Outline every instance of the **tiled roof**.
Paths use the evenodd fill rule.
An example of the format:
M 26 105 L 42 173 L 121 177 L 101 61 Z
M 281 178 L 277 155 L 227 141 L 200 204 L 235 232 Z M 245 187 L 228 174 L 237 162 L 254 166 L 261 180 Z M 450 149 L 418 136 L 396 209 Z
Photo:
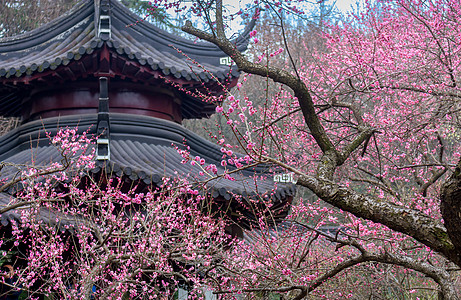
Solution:
M 83 55 L 91 53 L 106 44 L 120 55 L 125 55 L 130 59 L 155 70 L 159 70 L 165 75 L 169 75 L 187 80 L 193 80 L 199 77 L 204 80 L 210 80 L 212 74 L 221 80 L 230 72 L 234 77 L 239 75 L 235 67 L 231 71 L 228 65 L 221 64 L 220 59 L 227 56 L 217 46 L 206 42 L 195 42 L 174 35 L 146 22 L 138 22 L 139 18 L 116 0 L 110 1 L 110 35 L 98 34 L 97 25 L 99 13 L 95 13 L 98 9 L 91 0 L 83 0 L 65 15 L 41 27 L 24 34 L 8 38 L 0 39 L 0 78 L 6 78 L 19 77 L 49 70 L 53 70 L 62 65 L 66 65 L 73 60 L 79 60 Z M 247 47 L 249 26 L 243 34 L 233 41 L 241 51 Z M 188 57 L 204 67 L 202 69 L 190 61 Z M 127 26 L 134 23 L 138 23 L 133 26 Z
M 81 80 L 90 81 L 100 76 L 116 77 L 114 79 L 158 86 L 163 85 L 173 89 L 180 94 L 183 99 L 182 107 L 183 118 L 200 118 L 209 116 L 214 110 L 214 104 L 206 102 L 190 94 L 198 89 L 202 92 L 221 93 L 225 87 L 234 86 L 239 75 L 236 66 L 223 65 L 221 59 L 227 60 L 226 55 L 216 46 L 207 42 L 195 42 L 172 34 L 146 22 L 140 22 L 133 26 L 126 26 L 137 22 L 139 18 L 116 0 L 82 0 L 68 13 L 41 27 L 21 35 L 0 39 L 0 116 L 21 116 L 21 105 L 32 90 Z M 233 41 L 239 50 L 244 50 L 248 42 L 249 31 L 252 27 L 253 21 L 244 32 Z M 105 12 L 111 20 L 105 31 L 101 29 L 101 16 Z M 110 7 L 106 12 L 103 8 L 104 3 Z M 98 7 L 94 2 L 101 2 Z M 171 84 L 178 85 L 172 88 Z
M 98 162 L 97 167 L 90 172 L 99 173 L 104 164 L 107 164 L 105 171 L 119 177 L 124 177 L 134 181 L 140 180 L 147 185 L 160 185 L 163 177 L 175 177 L 199 173 L 200 168 L 189 163 L 181 164 L 182 158 L 173 145 L 180 147 L 189 146 L 192 157 L 199 156 L 205 159 L 207 164 L 215 164 L 218 169 L 218 174 L 222 174 L 224 170 L 220 165 L 222 154 L 219 147 L 173 122 L 155 118 L 135 115 L 111 113 L 111 122 L 110 161 L 104 162 Z M 45 135 L 43 127 L 53 135 L 57 130 L 57 125 L 61 128 L 78 126 L 80 131 L 87 131 L 94 134 L 97 115 L 79 115 L 59 118 L 51 118 L 40 121 L 29 122 L 14 130 L 0 139 L 0 161 L 17 165 L 32 165 L 32 159 L 35 166 L 48 165 L 54 161 L 60 161 L 62 157 L 56 148 L 50 145 Z M 234 174 L 235 181 L 219 178 L 207 182 L 204 192 L 216 199 L 227 201 L 234 199 L 236 195 L 241 195 L 244 200 L 255 199 L 264 195 L 272 199 L 274 209 L 283 217 L 287 212 L 288 208 L 286 204 L 290 201 L 295 192 L 295 185 L 277 185 L 273 182 L 269 166 L 260 166 L 244 170 Z M 17 175 L 17 168 L 5 166 L 0 174 L 0 178 L 11 178 Z M 194 177 L 199 182 L 207 178 Z

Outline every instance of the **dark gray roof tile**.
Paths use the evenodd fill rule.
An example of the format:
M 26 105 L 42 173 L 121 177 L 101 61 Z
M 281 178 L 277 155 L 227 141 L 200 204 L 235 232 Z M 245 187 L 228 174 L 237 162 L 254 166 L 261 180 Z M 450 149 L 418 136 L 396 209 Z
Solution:
M 37 70 L 43 72 L 52 67 L 56 68 L 59 64 L 50 64 L 49 62 L 66 57 L 70 60 L 77 60 L 82 56 L 102 47 L 104 43 L 121 55 L 125 55 L 130 59 L 142 64 L 146 61 L 156 70 L 154 63 L 167 75 L 171 74 L 177 78 L 195 78 L 191 73 L 200 73 L 205 69 L 220 79 L 224 79 L 222 75 L 230 72 L 229 66 L 220 64 L 220 58 L 227 56 L 216 46 L 206 42 L 195 42 L 174 35 L 145 22 L 138 23 L 134 26 L 126 26 L 135 23 L 139 18 L 117 1 L 111 1 L 111 38 L 101 39 L 96 36 L 94 23 L 95 15 L 93 0 L 83 0 L 66 15 L 28 33 L 10 38 L 0 39 L 0 78 L 15 75 L 19 77 L 26 75 L 28 70 L 36 71 L 30 68 L 34 64 L 38 65 Z M 243 34 L 233 41 L 241 51 L 247 46 L 249 32 L 251 25 Z M 235 77 L 239 77 L 239 73 L 234 66 L 230 74 Z M 210 77 L 201 78 L 208 81 Z
M 111 113 L 111 139 L 110 143 L 111 155 L 108 170 L 114 172 L 118 176 L 126 175 L 133 180 L 140 178 L 147 183 L 153 182 L 159 185 L 162 177 L 183 177 L 189 175 L 196 176 L 197 184 L 205 179 L 197 175 L 201 170 L 200 166 L 180 163 L 183 159 L 178 153 L 174 146 L 183 147 L 184 140 L 190 148 L 192 157 L 199 156 L 205 159 L 207 164 L 215 164 L 218 169 L 218 174 L 222 174 L 224 170 L 220 165 L 222 154 L 218 146 L 207 141 L 173 122 L 155 118 L 133 115 Z M 0 139 L 0 160 L 9 163 L 23 165 L 29 165 L 44 166 L 48 165 L 52 162 L 62 160 L 59 151 L 53 146 L 49 145 L 45 136 L 43 127 L 53 135 L 56 130 L 56 124 L 62 127 L 79 125 L 80 131 L 89 130 L 93 134 L 97 116 L 93 115 L 81 115 L 56 118 L 51 118 L 40 121 L 33 121 L 18 128 Z M 235 194 L 254 199 L 265 195 L 284 202 L 294 194 L 294 185 L 275 185 L 268 166 L 259 166 L 233 174 L 235 181 L 219 178 L 210 181 L 205 185 L 213 197 L 220 196 L 227 200 L 231 199 Z M 2 178 L 12 178 L 17 173 L 17 168 L 11 167 L 4 167 L 0 176 Z M 97 168 L 91 172 L 98 173 L 104 164 L 99 162 Z M 266 173 L 269 178 L 263 178 Z M 273 189 L 276 193 L 271 196 Z M 258 179 L 253 179 L 256 174 Z

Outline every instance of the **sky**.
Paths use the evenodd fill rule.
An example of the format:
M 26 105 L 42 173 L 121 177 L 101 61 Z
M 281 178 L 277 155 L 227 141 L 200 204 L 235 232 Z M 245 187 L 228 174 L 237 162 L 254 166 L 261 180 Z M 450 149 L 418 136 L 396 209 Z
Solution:
M 311 14 L 308 12 L 314 10 L 316 6 L 318 6 L 317 2 L 324 1 L 326 5 L 330 5 L 334 3 L 337 9 L 342 13 L 346 14 L 353 11 L 357 9 L 357 3 L 362 3 L 365 1 L 363 0 L 302 0 L 297 0 L 295 4 L 309 15 Z M 232 15 L 233 14 L 237 13 L 240 9 L 245 7 L 248 3 L 251 3 L 256 0 L 223 0 L 224 5 Z M 241 19 L 237 18 L 229 23 L 229 29 L 227 33 L 230 34 L 240 31 L 244 26 L 242 23 Z M 174 8 L 167 10 L 172 16 L 176 15 Z M 190 0 L 186 0 L 182 3 L 188 6 L 192 1 Z M 197 17 L 192 17 L 191 16 L 192 20 L 197 20 Z M 201 26 L 198 24 L 193 24 L 199 27 Z M 267 0 L 270 1 L 277 1 L 275 0 Z M 284 1 L 282 0 L 276 0 L 279 1 Z
M 337 9 L 342 13 L 346 14 L 352 12 L 353 10 L 357 10 L 357 3 L 363 4 L 364 0 L 303 0 L 297 0 L 295 4 L 296 6 L 307 13 L 312 10 L 318 7 L 318 3 L 322 1 L 328 6 L 334 3 Z M 252 2 L 255 0 L 223 0 L 225 6 L 230 9 L 232 13 L 234 13 L 239 10 L 247 4 Z M 276 1 L 274 0 L 268 0 L 271 1 Z
M 354 6 L 355 9 L 356 4 L 356 0 L 337 0 L 336 3 L 336 7 L 341 11 L 345 13 L 351 11 L 351 6 Z
M 357 3 L 362 3 L 365 1 L 363 0 L 304 0 L 297 0 L 296 3 L 297 7 L 304 11 L 307 15 L 311 15 L 309 11 L 315 11 L 318 6 L 317 2 L 323 1 L 328 6 L 334 3 L 336 7 L 341 13 L 346 14 L 357 10 Z M 255 0 L 223 0 L 224 5 L 228 8 L 231 13 L 234 13 L 240 10 L 241 7 L 245 7 L 245 5 L 254 1 Z M 242 26 L 239 19 L 234 21 L 235 22 L 231 22 L 230 27 L 235 30 L 235 29 L 240 30 Z M 269 0 L 274 2 L 277 0 Z

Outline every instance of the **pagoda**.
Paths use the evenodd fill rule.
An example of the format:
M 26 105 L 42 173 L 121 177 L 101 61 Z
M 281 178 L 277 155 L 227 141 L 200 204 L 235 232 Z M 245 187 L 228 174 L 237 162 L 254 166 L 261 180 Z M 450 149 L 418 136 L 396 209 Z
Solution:
M 162 178 L 199 173 L 198 166 L 181 163 L 182 159 L 176 148 L 189 147 L 191 155 L 204 158 L 207 164 L 215 164 L 220 174 L 226 172 L 220 165 L 222 153 L 219 147 L 181 126 L 182 120 L 207 117 L 215 112 L 215 105 L 195 96 L 197 91 L 219 95 L 237 83 L 239 72 L 222 51 L 213 44 L 188 40 L 162 30 L 147 22 L 138 22 L 139 18 L 116 0 L 83 0 L 66 14 L 45 25 L 24 34 L 0 40 L 0 115 L 20 118 L 22 125 L 0 138 L 0 161 L 14 165 L 46 165 L 59 160 L 60 155 L 45 136 L 45 130 L 53 135 L 61 128 L 78 126 L 79 131 L 98 135 L 96 158 L 98 166 L 89 172 L 95 176 L 102 173 L 117 177 L 128 183 L 135 183 L 143 190 L 162 185 Z M 262 176 L 268 172 L 268 166 L 258 166 L 235 173 L 235 181 L 218 178 L 207 183 L 205 191 L 217 203 L 223 203 L 232 208 L 232 213 L 253 217 L 240 201 L 234 201 L 236 196 L 248 201 L 265 195 L 271 199 L 274 217 L 282 218 L 286 215 L 295 190 L 291 184 L 275 184 L 271 176 Z M 242 52 L 247 46 L 251 24 L 241 35 L 232 41 Z M 13 187 L 0 193 L 0 205 L 5 208 L 16 191 Z M 1 215 L 1 224 L 6 227 L 12 219 L 18 219 L 18 211 L 12 210 Z M 0 178 L 12 178 L 17 171 L 16 167 L 4 167 Z M 247 221 L 241 221 L 244 228 L 250 225 Z

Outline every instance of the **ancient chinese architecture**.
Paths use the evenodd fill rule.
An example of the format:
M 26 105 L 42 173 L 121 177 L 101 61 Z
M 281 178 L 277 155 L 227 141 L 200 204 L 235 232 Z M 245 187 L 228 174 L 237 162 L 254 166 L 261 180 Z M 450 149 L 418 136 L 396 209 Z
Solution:
M 121 178 L 127 182 L 141 183 L 146 188 L 160 184 L 163 177 L 198 173 L 199 169 L 191 164 L 181 164 L 182 158 L 174 147 L 190 146 L 191 155 L 197 155 L 218 166 L 222 156 L 220 148 L 182 127 L 182 119 L 206 117 L 215 112 L 215 105 L 196 96 L 196 91 L 206 91 L 217 95 L 223 93 L 223 87 L 230 88 L 236 84 L 240 73 L 220 49 L 209 43 L 191 41 L 171 34 L 145 22 L 136 23 L 140 19 L 116 0 L 84 0 L 63 16 L 33 31 L 17 36 L 0 40 L 0 115 L 20 117 L 22 125 L 0 139 L 0 161 L 24 165 L 45 165 L 59 159 L 59 153 L 50 145 L 44 133 L 44 128 L 53 134 L 58 128 L 78 126 L 79 130 L 99 135 L 97 147 L 97 168 L 90 171 L 96 175 L 102 172 Z M 207 193 L 218 202 L 230 203 L 234 210 L 245 213 L 241 205 L 232 202 L 235 194 L 247 199 L 266 194 L 274 200 L 274 214 L 281 218 L 286 214 L 295 189 L 290 185 L 275 185 L 271 177 L 254 180 L 252 175 L 268 172 L 267 167 L 262 166 L 238 172 L 234 181 L 219 179 L 207 183 Z M 248 29 L 233 41 L 242 51 L 247 45 Z M 9 167 L 2 169 L 1 178 L 11 178 L 17 170 Z M 7 225 L 17 212 L 11 211 L 1 215 L 3 225 Z M 8 204 L 9 195 L 15 192 L 12 188 L 2 193 L 3 206 Z

